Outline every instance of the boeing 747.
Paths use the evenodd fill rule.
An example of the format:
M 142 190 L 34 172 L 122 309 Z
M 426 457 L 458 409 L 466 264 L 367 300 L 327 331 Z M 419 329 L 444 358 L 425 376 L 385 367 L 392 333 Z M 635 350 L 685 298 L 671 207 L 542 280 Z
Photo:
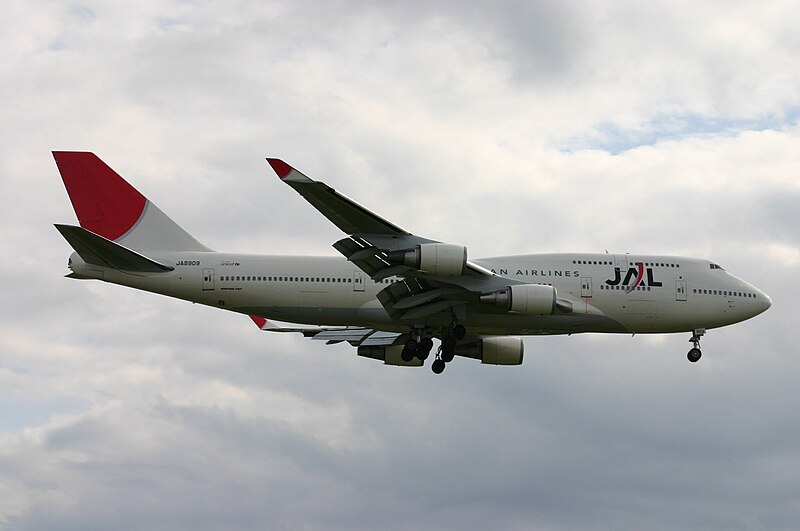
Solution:
M 486 364 L 515 365 L 523 363 L 523 336 L 594 332 L 634 334 L 689 333 L 692 346 L 686 357 L 693 363 L 701 358 L 700 339 L 707 330 L 742 322 L 767 310 L 772 302 L 765 293 L 710 260 L 677 256 L 593 253 L 532 254 L 483 258 L 469 258 L 466 247 L 414 235 L 278 159 L 266 159 L 277 176 L 341 230 L 346 236 L 332 245 L 344 257 L 263 255 L 216 252 L 196 240 L 93 153 L 57 151 L 53 154 L 80 224 L 55 226 L 75 251 L 69 259 L 70 278 L 101 280 L 248 315 L 260 329 L 273 332 L 294 332 L 329 343 L 348 342 L 360 356 L 399 366 L 422 366 L 438 343 L 430 368 L 440 374 L 456 356 L 476 359 Z

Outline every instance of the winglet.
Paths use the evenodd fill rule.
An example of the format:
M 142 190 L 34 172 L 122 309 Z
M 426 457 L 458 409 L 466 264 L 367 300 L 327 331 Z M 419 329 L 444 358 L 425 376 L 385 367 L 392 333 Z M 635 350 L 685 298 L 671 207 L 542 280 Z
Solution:
M 253 321 L 259 328 L 260 329 L 264 329 L 264 327 L 267 323 L 267 321 L 265 318 L 257 316 L 250 316 L 250 317 Z
M 290 183 L 314 183 L 314 181 L 296 169 L 292 167 L 282 160 L 275 158 L 268 158 L 266 159 L 279 178 L 285 182 Z
M 308 337 L 312 337 L 324 328 L 319 327 L 298 325 L 290 326 L 285 326 L 290 323 L 282 323 L 275 321 L 271 321 L 259 316 L 250 315 L 251 320 L 258 326 L 260 330 L 272 332 L 279 332 L 302 333 Z
M 280 179 L 284 179 L 292 170 L 293 168 L 283 161 L 279 159 L 275 158 L 267 158 L 268 162 Z

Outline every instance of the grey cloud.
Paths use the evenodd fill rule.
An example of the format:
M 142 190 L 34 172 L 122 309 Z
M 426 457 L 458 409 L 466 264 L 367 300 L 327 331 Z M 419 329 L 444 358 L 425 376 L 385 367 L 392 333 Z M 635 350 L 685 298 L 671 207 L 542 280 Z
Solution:
M 71 12 L 69 6 L 16 5 L 4 12 L 4 101 L 0 166 L 4 301 L 0 316 L 0 380 L 4 401 L 38 409 L 29 417 L 0 423 L 0 526 L 11 529 L 352 528 L 416 529 L 791 528 L 798 519 L 797 339 L 793 335 L 796 298 L 797 203 L 797 58 L 793 4 L 683 6 L 625 4 L 566 6 L 562 4 L 394 3 L 374 7 L 351 2 L 235 5 L 149 2 L 123 11 L 109 3 Z M 51 223 L 75 221 L 49 149 L 92 149 L 201 240 L 220 250 L 331 255 L 338 232 L 271 174 L 262 157 L 277 155 L 414 232 L 469 245 L 471 256 L 547 251 L 667 252 L 711 257 L 771 294 L 775 306 L 762 317 L 706 335 L 702 363 L 685 362 L 688 335 L 531 337 L 521 368 L 493 368 L 464 359 L 442 374 L 386 367 L 355 356 L 351 349 L 260 332 L 246 318 L 113 286 L 62 279 L 69 249 Z M 654 135 L 649 144 L 608 152 L 616 131 Z M 704 120 L 727 125 L 712 130 L 697 125 Z M 710 19 L 717 34 L 697 31 Z

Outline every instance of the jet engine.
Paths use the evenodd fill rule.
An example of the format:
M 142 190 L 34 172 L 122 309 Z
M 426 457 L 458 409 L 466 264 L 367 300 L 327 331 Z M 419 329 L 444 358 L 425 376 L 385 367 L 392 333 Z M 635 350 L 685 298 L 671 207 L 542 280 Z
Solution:
M 480 303 L 497 306 L 506 309 L 510 312 L 525 315 L 552 315 L 556 307 L 557 292 L 555 288 L 551 286 L 538 284 L 521 284 L 511 286 L 499 291 L 484 294 L 480 295 Z
M 475 342 L 463 345 L 456 345 L 455 354 L 476 359 L 480 359 L 483 364 L 506 365 L 519 365 L 523 362 L 524 344 L 520 337 L 501 336 L 497 337 L 485 337 Z
M 365 357 L 382 361 L 387 365 L 404 366 L 421 366 L 423 363 L 419 358 L 415 357 L 409 362 L 402 361 L 401 355 L 404 346 L 391 346 L 387 347 L 375 346 L 359 346 L 357 350 L 358 356 Z
M 405 265 L 438 276 L 458 276 L 463 274 L 467 259 L 467 250 L 464 246 L 442 243 L 424 243 L 411 249 L 388 252 L 388 259 L 391 263 Z

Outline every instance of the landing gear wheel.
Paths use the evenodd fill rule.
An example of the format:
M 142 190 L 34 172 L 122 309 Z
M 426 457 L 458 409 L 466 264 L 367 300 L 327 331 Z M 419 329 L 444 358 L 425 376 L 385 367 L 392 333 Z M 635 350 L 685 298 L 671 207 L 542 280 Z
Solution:
M 427 337 L 421 340 L 419 344 L 419 349 L 420 351 L 429 352 L 433 347 L 433 342 L 431 338 Z
M 432 370 L 435 374 L 441 374 L 444 370 L 446 365 L 444 360 L 440 358 L 438 358 L 433 361 L 431 366 Z
M 429 356 L 430 352 L 433 347 L 433 341 L 429 338 L 423 338 L 417 345 L 415 354 L 417 358 L 424 362 Z
M 458 324 L 460 325 L 455 325 L 452 330 L 452 334 L 454 338 L 458 341 L 462 340 L 466 335 L 466 328 L 462 325 Z
M 701 358 L 700 342 L 700 338 L 705 334 L 706 330 L 704 329 L 694 329 L 691 338 L 689 341 L 693 344 L 693 348 L 687 353 L 687 358 L 690 362 L 695 363 Z
M 416 355 L 416 351 L 411 350 L 406 346 L 402 351 L 400 356 L 401 356 L 402 361 L 406 363 L 410 363 Z
M 441 358 L 443 362 L 448 363 L 453 361 L 454 357 L 454 349 L 453 347 L 449 348 L 443 347 L 441 351 Z

